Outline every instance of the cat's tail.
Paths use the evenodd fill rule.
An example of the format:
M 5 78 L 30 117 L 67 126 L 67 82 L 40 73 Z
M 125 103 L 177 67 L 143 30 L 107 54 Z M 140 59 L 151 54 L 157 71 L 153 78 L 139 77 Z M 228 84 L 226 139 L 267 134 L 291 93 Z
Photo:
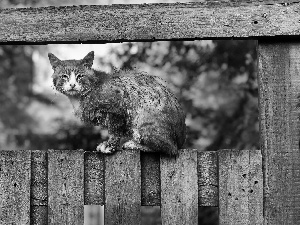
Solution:
M 175 156 L 178 155 L 178 149 L 175 143 L 173 143 L 171 139 L 162 135 L 152 134 L 154 133 L 150 134 L 142 135 L 142 138 L 140 142 L 141 145 L 144 145 L 151 149 L 154 152 L 160 152 L 171 156 Z
M 185 127 L 184 114 L 178 114 L 180 115 L 176 118 L 170 116 L 168 118 L 164 115 L 158 114 L 157 116 L 151 113 L 146 112 L 142 112 L 139 116 L 136 117 L 134 123 L 135 124 L 133 131 L 133 140 L 141 145 L 146 146 L 151 150 L 155 152 L 160 152 L 171 156 L 175 156 L 179 153 L 178 149 L 182 147 L 185 141 L 186 132 Z

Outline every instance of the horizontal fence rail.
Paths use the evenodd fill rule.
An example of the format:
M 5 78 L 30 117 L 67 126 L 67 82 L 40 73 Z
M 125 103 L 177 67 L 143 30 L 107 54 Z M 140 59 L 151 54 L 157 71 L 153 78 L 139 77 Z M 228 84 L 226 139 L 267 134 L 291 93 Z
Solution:
M 136 41 L 140 40 L 147 41 L 159 40 L 184 39 L 241 38 L 260 38 L 284 35 L 300 35 L 300 17 L 298 10 L 300 3 L 286 0 L 282 1 L 277 0 L 269 1 L 233 1 L 227 0 L 205 1 L 190 3 L 162 4 L 120 5 L 77 6 L 10 9 L 0 10 L 0 43 L 10 42 L 50 43 L 67 42 L 77 43 L 86 42 L 107 42 Z
M 106 224 L 140 224 L 140 209 L 142 205 L 160 205 L 163 224 L 193 224 L 197 224 L 199 206 L 219 206 L 220 224 L 262 224 L 263 198 L 262 158 L 260 150 L 221 150 L 217 152 L 202 152 L 195 150 L 182 150 L 177 158 L 169 158 L 155 154 L 132 151 L 122 151 L 106 156 L 97 152 L 85 152 L 81 150 L 51 150 L 47 151 L 33 150 L 18 151 L 0 151 L 0 224 L 48 224 L 77 224 L 83 224 L 83 205 L 105 205 L 105 218 Z

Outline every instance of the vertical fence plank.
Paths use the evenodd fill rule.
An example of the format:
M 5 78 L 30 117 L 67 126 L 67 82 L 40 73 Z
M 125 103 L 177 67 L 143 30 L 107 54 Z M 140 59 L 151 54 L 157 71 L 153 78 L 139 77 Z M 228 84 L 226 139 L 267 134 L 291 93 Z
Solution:
M 84 204 L 87 205 L 104 205 L 104 156 L 102 153 L 98 152 L 85 152 L 84 155 Z
M 31 156 L 31 194 L 31 211 L 30 209 L 31 217 L 31 225 L 44 225 L 48 224 L 48 173 L 47 169 L 48 164 L 47 157 L 47 152 L 45 151 L 33 150 Z
M 131 225 L 135 224 L 137 225 L 141 224 L 141 217 L 140 213 L 141 207 L 141 176 L 140 153 L 141 152 L 137 151 L 125 150 L 127 151 L 119 151 L 111 155 L 105 156 L 105 225 Z
M 263 186 L 262 165 L 262 159 L 260 151 L 236 150 L 220 150 L 218 160 L 219 158 L 219 217 L 220 225 L 259 225 L 263 224 L 263 194 L 262 190 Z
M 300 224 L 300 161 L 299 140 L 300 132 L 299 128 L 300 76 L 300 43 L 295 43 L 259 42 L 258 49 L 259 61 L 259 77 L 258 75 L 259 93 L 260 127 L 261 137 L 261 148 L 264 159 L 263 163 L 264 183 L 264 211 L 265 225 L 294 224 Z
M 262 161 L 262 157 L 261 150 L 252 150 L 250 151 L 249 152 L 249 174 L 248 178 L 249 188 L 249 212 L 250 216 L 249 220 L 251 225 L 256 224 L 263 224 L 263 180 Z
M 181 224 L 184 225 L 193 225 L 197 224 L 198 218 L 198 187 L 197 180 L 198 182 L 197 173 L 197 151 L 193 150 L 181 150 L 179 156 L 176 158 L 169 158 L 161 156 L 161 210 L 162 224 L 165 225 Z
M 30 225 L 30 189 L 31 167 L 31 151 L 1 151 L 0 154 L 0 224 Z
M 84 207 L 84 189 L 83 191 L 84 183 L 84 152 L 81 150 L 49 150 L 48 159 L 48 169 L 49 173 L 48 182 L 48 192 L 49 196 L 48 205 L 49 205 L 48 212 L 49 213 L 48 218 L 49 224 L 63 224 L 82 225 L 84 221 L 83 219 Z
M 198 152 L 198 161 L 197 165 L 198 177 L 198 184 L 199 192 L 198 196 L 199 206 L 218 206 L 218 167 L 217 165 L 218 161 L 217 152 L 201 151 L 203 152 Z
M 141 201 L 143 206 L 149 206 L 160 205 L 160 195 L 161 191 L 160 174 L 160 155 L 156 153 L 142 152 L 141 153 L 141 179 L 142 193 L 142 197 Z

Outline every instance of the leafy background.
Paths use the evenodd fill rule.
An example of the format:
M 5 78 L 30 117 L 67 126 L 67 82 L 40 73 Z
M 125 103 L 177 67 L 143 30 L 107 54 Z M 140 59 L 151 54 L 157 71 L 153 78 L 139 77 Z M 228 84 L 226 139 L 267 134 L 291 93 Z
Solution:
M 100 45 L 7 45 L 0 45 L 0 149 L 77 149 L 94 150 L 96 145 L 107 138 L 107 132 L 97 127 L 86 126 L 76 119 L 72 113 L 72 108 L 66 97 L 56 92 L 52 87 L 51 78 L 52 71 L 47 58 L 47 53 L 52 52 L 62 59 L 82 58 L 92 49 L 96 54 L 94 68 L 110 72 L 114 67 L 121 68 L 135 68 L 163 78 L 168 81 L 170 89 L 177 95 L 187 115 L 186 122 L 188 133 L 185 148 L 201 149 L 207 151 L 215 151 L 219 149 L 259 149 L 258 100 L 256 69 L 256 41 L 250 40 L 200 40 L 194 41 L 135 42 Z M 17 7 L 36 7 L 54 5 L 101 4 L 160 2 L 158 1 L 106 1 L 92 0 L 88 1 L 14 0 L 1 0 L 0 8 Z M 142 213 L 143 225 L 149 225 L 160 224 L 159 207 L 143 207 Z M 217 209 L 202 207 L 199 214 L 199 224 L 206 225 L 218 224 L 217 217 Z M 86 225 L 99 224 L 98 211 L 91 207 L 86 214 Z M 163 2 L 175 2 L 173 1 L 159 1 Z

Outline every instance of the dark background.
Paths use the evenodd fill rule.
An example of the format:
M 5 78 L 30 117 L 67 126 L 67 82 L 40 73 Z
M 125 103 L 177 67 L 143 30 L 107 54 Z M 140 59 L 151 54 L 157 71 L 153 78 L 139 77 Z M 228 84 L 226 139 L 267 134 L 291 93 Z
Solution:
M 217 40 L 205 41 L 172 41 L 129 43 L 125 43 L 117 45 L 106 45 L 108 53 L 95 59 L 98 69 L 104 69 L 110 72 L 114 67 L 123 68 L 135 68 L 163 78 L 169 83 L 170 88 L 178 97 L 187 115 L 186 122 L 188 134 L 185 148 L 189 148 L 213 151 L 220 149 L 259 149 L 258 100 L 256 69 L 256 42 L 251 40 Z M 64 97 L 51 88 L 51 68 L 47 60 L 47 53 L 59 48 L 68 49 L 74 48 L 74 45 L 29 46 L 13 45 L 0 45 L 0 149 L 75 149 L 94 150 L 97 144 L 108 137 L 106 132 L 94 127 L 86 126 L 75 119 L 71 112 L 71 106 L 66 103 Z M 55 5 L 54 1 L 14 0 L 0 2 L 0 7 L 19 7 Z M 217 224 L 217 209 L 204 207 L 200 209 L 199 224 L 204 225 Z M 159 213 L 159 207 L 143 207 L 143 225 L 160 224 Z M 70 3 L 78 5 L 78 1 L 61 1 L 60 5 Z M 81 58 L 89 52 L 80 50 Z M 87 4 L 81 0 L 81 4 Z M 107 1 L 107 5 L 113 1 Z M 86 225 L 95 224 L 91 222 Z

